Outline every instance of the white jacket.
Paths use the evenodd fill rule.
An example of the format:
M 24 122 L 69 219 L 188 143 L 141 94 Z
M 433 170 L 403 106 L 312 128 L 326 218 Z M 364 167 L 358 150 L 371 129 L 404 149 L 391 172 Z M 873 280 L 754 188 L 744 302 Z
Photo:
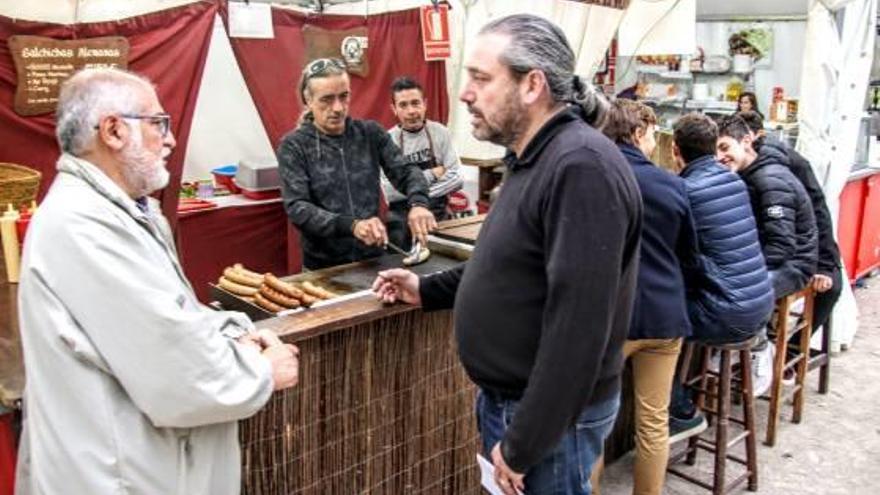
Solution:
M 213 311 L 198 302 L 180 267 L 167 224 L 152 201 L 143 210 L 92 163 L 64 154 L 58 161 L 58 176 L 31 223 L 25 245 L 19 294 L 20 321 L 26 376 L 24 399 L 25 425 L 21 443 L 16 494 L 22 495 L 181 494 L 238 494 L 240 489 L 240 456 L 236 421 L 256 413 L 270 397 L 273 387 L 269 362 L 254 349 L 237 344 L 233 339 L 254 328 L 248 317 L 240 313 Z

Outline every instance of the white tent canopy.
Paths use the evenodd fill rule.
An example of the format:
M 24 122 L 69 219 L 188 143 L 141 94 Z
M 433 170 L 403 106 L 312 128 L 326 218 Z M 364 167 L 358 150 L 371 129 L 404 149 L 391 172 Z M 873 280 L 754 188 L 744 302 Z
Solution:
M 838 219 L 839 197 L 846 183 L 855 158 L 859 128 L 872 62 L 876 34 L 877 0 L 814 0 L 810 5 L 801 86 L 798 148 L 810 161 L 825 191 L 827 203 L 833 219 Z M 849 284 L 844 284 L 844 292 L 835 310 L 834 341 L 848 345 L 851 343 L 858 326 L 858 310 Z M 842 22 L 837 24 L 838 15 L 842 17 Z

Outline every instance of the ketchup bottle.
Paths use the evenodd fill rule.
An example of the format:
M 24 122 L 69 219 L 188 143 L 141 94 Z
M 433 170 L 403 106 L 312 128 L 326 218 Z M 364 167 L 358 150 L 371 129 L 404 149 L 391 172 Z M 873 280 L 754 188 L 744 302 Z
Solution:
M 36 209 L 36 202 L 32 202 L 30 208 L 22 206 L 19 217 L 16 221 L 16 231 L 20 246 L 23 250 L 25 235 L 31 218 Z

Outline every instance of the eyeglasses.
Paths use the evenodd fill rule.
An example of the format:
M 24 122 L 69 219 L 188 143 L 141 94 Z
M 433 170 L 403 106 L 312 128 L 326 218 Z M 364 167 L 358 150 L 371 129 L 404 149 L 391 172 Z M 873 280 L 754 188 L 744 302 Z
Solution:
M 338 59 L 332 58 L 321 58 L 313 61 L 307 66 L 305 72 L 307 77 L 311 77 L 322 74 L 332 67 L 343 70 L 346 70 L 346 66 L 344 62 Z
M 163 138 L 167 136 L 170 130 L 171 120 L 171 116 L 166 113 L 158 113 L 150 115 L 136 114 L 119 114 L 119 116 L 126 119 L 147 120 L 152 124 L 157 126 Z

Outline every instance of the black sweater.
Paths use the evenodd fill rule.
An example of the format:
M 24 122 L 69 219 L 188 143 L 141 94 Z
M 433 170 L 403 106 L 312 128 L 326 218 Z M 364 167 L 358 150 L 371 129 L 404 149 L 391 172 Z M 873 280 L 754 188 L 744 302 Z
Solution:
M 461 361 L 472 380 L 482 388 L 521 401 L 502 442 L 503 457 L 514 471 L 526 472 L 553 449 L 584 408 L 617 395 L 622 364 L 622 345 L 627 336 L 636 284 L 642 201 L 630 167 L 614 144 L 586 123 L 574 109 L 565 109 L 549 120 L 529 143 L 520 159 L 508 155 L 509 176 L 483 225 L 472 258 L 462 267 L 422 279 L 421 296 L 425 309 L 454 308 L 456 333 Z

